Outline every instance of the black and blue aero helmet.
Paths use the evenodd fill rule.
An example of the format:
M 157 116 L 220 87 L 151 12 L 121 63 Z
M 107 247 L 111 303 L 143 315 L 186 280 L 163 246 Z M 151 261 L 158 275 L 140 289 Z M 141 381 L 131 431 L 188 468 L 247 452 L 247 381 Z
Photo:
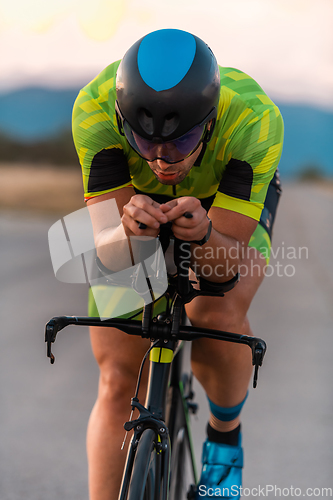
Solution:
M 118 68 L 116 82 L 117 98 L 116 105 L 118 125 L 121 132 L 139 155 L 150 161 L 156 158 L 161 158 L 171 163 L 181 160 L 193 153 L 201 142 L 209 142 L 216 120 L 220 89 L 220 78 L 218 65 L 215 57 L 211 50 L 200 38 L 184 31 L 173 29 L 165 29 L 153 32 L 138 40 L 125 54 Z M 206 125 L 210 120 L 214 120 L 208 132 Z M 164 143 L 163 152 L 160 145 Z

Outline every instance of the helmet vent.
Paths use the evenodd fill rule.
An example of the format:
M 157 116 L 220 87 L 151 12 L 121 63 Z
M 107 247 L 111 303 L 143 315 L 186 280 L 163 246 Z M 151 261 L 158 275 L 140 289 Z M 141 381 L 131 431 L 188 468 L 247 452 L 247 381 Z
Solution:
M 169 113 L 169 114 L 165 116 L 162 131 L 162 137 L 166 137 L 172 134 L 177 128 L 179 124 L 179 116 L 175 113 Z
M 154 126 L 153 117 L 152 115 L 147 109 L 141 108 L 138 113 L 138 120 L 140 124 L 140 125 L 145 132 L 150 135 L 153 135 L 154 131 Z

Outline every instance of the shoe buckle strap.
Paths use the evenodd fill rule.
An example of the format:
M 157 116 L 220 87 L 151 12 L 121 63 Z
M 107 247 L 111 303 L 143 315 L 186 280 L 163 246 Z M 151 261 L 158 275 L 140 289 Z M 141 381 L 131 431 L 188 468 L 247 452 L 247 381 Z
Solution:
M 202 462 L 203 464 L 218 465 L 222 465 L 232 467 L 236 467 L 243 468 L 243 451 L 241 447 L 232 446 L 228 445 L 206 441 L 203 447 Z

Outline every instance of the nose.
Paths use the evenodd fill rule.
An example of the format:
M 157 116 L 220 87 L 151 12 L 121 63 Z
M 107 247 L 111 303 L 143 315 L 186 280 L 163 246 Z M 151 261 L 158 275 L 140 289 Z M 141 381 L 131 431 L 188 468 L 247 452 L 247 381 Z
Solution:
M 162 160 L 161 159 L 157 159 L 156 161 L 159 169 L 162 171 L 167 170 L 170 166 L 169 164 Z

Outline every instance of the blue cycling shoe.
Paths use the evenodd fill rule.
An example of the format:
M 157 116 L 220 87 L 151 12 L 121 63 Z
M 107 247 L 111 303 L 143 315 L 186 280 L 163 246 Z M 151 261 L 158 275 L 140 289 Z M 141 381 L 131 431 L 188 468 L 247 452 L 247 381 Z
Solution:
M 201 476 L 196 495 L 196 500 L 201 500 L 208 499 L 212 500 L 217 499 L 226 499 L 239 500 L 241 491 L 242 480 L 243 452 L 241 445 L 241 438 L 239 438 L 239 446 L 232 446 L 213 442 L 206 440 L 203 446 L 202 462 L 203 466 Z

